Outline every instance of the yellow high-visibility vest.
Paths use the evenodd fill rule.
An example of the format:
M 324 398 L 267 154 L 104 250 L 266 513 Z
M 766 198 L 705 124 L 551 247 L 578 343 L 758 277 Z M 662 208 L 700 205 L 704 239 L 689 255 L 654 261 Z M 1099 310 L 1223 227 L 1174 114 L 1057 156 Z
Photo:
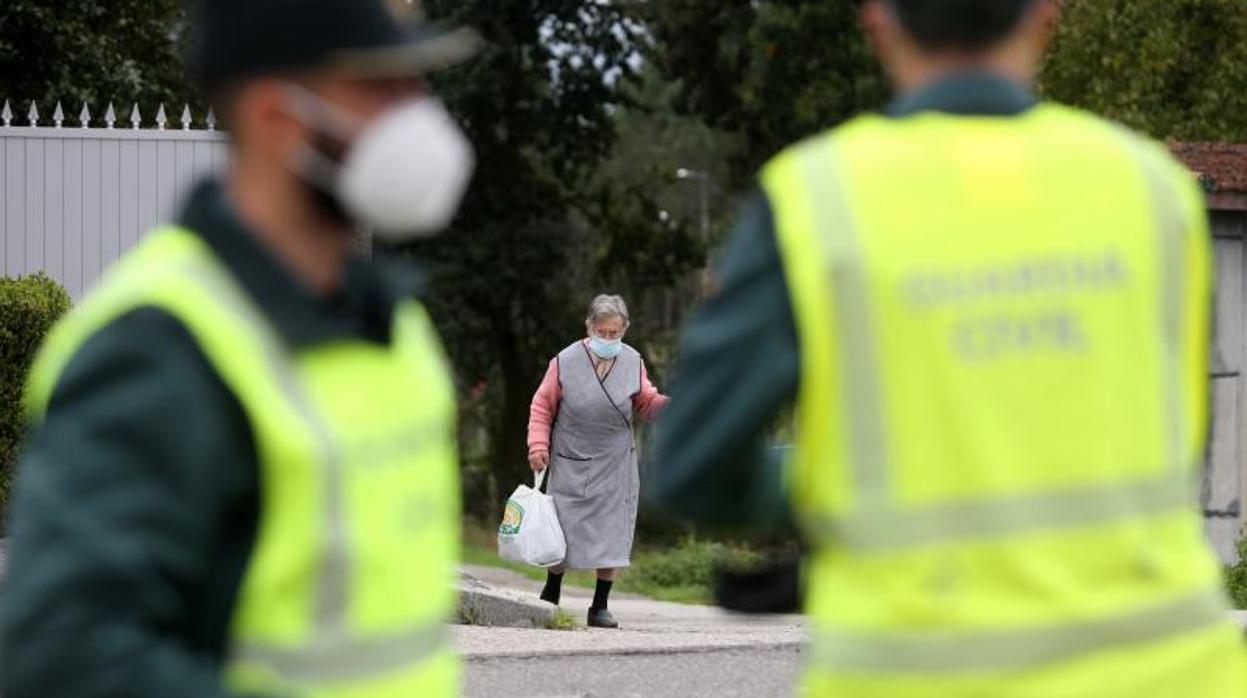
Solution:
M 817 549 L 809 569 L 807 605 L 813 624 L 806 692 L 816 696 L 1150 697 L 1247 697 L 1247 644 L 1227 619 L 1218 565 L 1205 542 L 1195 496 L 1207 421 L 1210 238 L 1196 182 L 1161 147 L 1089 115 L 1056 105 L 1041 105 L 1013 118 L 925 113 L 902 119 L 867 116 L 783 152 L 763 170 L 799 334 L 802 378 L 798 401 L 798 446 L 789 475 L 794 505 Z
M 234 610 L 225 682 L 239 692 L 322 697 L 395 698 L 453 696 L 459 692 L 459 664 L 446 642 L 446 625 L 454 610 L 453 569 L 458 556 L 459 502 L 453 390 L 439 340 L 423 308 L 412 300 L 397 307 L 390 346 L 347 340 L 296 351 L 286 345 L 207 245 L 192 232 L 172 227 L 156 231 L 109 272 L 99 289 L 53 331 L 32 372 L 27 405 L 35 420 L 42 415 L 62 370 L 82 344 L 113 320 L 141 306 L 162 309 L 181 322 L 240 403 L 251 424 L 260 467 L 260 512 L 257 537 Z

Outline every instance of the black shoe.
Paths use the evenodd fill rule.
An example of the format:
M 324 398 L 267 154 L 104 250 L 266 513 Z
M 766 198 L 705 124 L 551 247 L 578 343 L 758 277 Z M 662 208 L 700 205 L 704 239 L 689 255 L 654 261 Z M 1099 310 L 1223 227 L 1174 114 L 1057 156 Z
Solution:
M 618 623 L 608 609 L 597 609 L 589 608 L 587 621 L 588 627 L 605 628 L 619 628 Z
M 540 600 L 550 603 L 556 606 L 558 606 L 560 602 L 560 594 L 556 591 L 552 591 L 544 588 L 540 595 Z

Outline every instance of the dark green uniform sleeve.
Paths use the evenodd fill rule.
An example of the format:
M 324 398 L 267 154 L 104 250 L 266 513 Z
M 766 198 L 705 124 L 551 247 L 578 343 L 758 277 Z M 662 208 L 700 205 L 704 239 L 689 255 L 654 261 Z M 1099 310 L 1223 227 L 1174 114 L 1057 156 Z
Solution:
M 775 236 L 770 204 L 760 192 L 747 202 L 727 246 L 719 273 L 720 287 L 690 323 L 683 338 L 668 403 L 658 425 L 648 490 L 651 503 L 681 519 L 715 526 L 748 525 L 755 531 L 785 529 L 791 525 L 787 495 L 783 488 L 783 469 L 776 452 L 765 448 L 765 436 L 780 414 L 795 398 L 799 382 L 799 358 L 795 323 Z
M 160 310 L 142 309 L 126 315 L 91 339 L 72 360 L 54 392 L 46 420 L 33 435 L 21 460 L 11 518 L 9 576 L 0 595 L 0 690 L 7 698 L 202 697 L 230 695 L 220 686 L 220 659 L 229 612 L 250 544 L 232 545 L 228 541 L 250 541 L 247 526 L 254 526 L 254 447 L 240 408 L 181 325 Z

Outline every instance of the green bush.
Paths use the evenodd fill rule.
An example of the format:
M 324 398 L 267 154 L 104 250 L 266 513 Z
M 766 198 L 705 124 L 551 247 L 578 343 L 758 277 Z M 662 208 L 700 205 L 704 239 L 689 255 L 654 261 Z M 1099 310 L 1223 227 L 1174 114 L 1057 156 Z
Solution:
M 4 509 L 18 449 L 25 431 L 22 396 L 31 362 L 50 328 L 71 307 L 71 299 L 63 287 L 42 273 L 31 276 L 16 278 L 0 278 L 0 512 Z
M 746 546 L 702 540 L 689 534 L 675 546 L 668 549 L 638 551 L 634 556 L 631 567 L 623 576 L 621 589 L 660 599 L 687 602 L 710 603 L 715 570 L 717 566 L 747 567 L 757 564 L 763 556 Z
M 1225 566 L 1227 590 L 1236 608 L 1247 610 L 1247 531 L 1238 543 L 1237 548 L 1239 560 L 1236 564 Z

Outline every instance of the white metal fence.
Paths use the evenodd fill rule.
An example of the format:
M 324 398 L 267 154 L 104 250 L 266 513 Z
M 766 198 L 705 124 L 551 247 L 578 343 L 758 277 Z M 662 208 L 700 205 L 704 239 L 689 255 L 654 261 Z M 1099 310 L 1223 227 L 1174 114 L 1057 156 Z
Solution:
M 224 165 L 228 154 L 224 134 L 216 130 L 211 113 L 197 129 L 186 106 L 172 125 L 162 104 L 153 122 L 145 124 L 139 106 L 133 105 L 122 121 L 111 104 L 97 122 L 86 104 L 70 125 L 59 103 L 46 122 L 33 102 L 19 120 L 7 100 L 0 111 L 0 273 L 8 277 L 44 271 L 65 285 L 75 299 L 81 298 L 105 269 L 157 223 L 173 215 L 183 194 L 201 176 Z

